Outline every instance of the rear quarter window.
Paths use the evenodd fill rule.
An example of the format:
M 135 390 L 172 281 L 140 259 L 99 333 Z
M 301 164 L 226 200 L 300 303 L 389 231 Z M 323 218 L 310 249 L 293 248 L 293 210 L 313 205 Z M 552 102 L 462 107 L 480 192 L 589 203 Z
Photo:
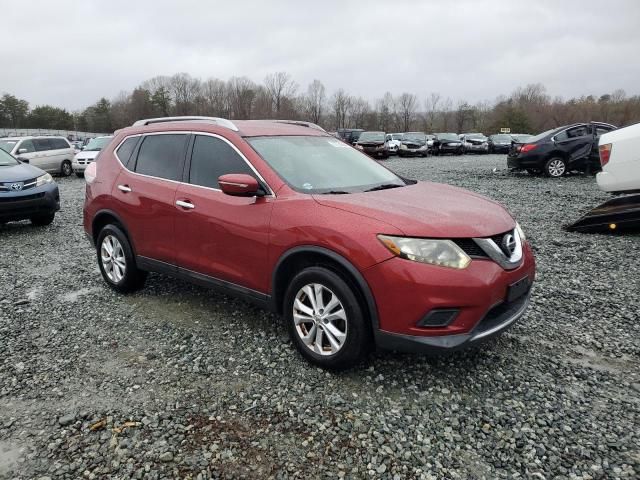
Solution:
M 129 164 L 133 153 L 141 137 L 130 137 L 125 140 L 116 150 L 117 156 L 123 165 L 129 168 Z

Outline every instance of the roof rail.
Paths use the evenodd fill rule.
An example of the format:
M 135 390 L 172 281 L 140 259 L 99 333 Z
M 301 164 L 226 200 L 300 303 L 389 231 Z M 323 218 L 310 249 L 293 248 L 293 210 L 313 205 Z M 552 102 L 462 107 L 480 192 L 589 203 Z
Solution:
M 281 123 L 295 125 L 302 126 L 318 130 L 326 133 L 327 132 L 323 128 L 318 125 L 311 122 L 294 120 L 271 120 L 277 123 Z
M 157 123 L 174 122 L 186 121 L 207 122 L 213 123 L 237 132 L 238 130 L 237 126 L 232 121 L 223 118 L 202 116 L 177 116 L 173 117 L 162 117 L 138 120 L 131 126 L 143 126 Z

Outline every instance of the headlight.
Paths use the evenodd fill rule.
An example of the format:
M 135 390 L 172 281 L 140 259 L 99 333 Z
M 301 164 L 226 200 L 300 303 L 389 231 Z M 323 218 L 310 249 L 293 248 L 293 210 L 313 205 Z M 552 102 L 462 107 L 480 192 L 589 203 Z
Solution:
M 384 235 L 378 235 L 378 239 L 395 255 L 399 257 L 418 262 L 459 269 L 464 269 L 471 263 L 471 259 L 463 250 L 450 240 L 436 239 L 428 239 L 399 237 Z
M 526 237 L 524 233 L 524 232 L 519 224 L 519 223 L 516 222 L 516 230 L 519 236 L 522 243 L 523 243 L 526 241 Z
M 361 145 L 357 144 L 356 143 L 356 148 L 360 150 L 363 150 L 363 147 Z
M 406 150 L 407 149 L 407 145 L 405 144 L 400 144 L 400 149 Z
M 46 174 L 41 176 L 36 179 L 36 187 L 37 187 L 53 182 L 53 178 L 50 174 L 46 173 Z
M 385 145 L 380 145 L 375 148 L 378 150 L 383 150 L 385 147 Z

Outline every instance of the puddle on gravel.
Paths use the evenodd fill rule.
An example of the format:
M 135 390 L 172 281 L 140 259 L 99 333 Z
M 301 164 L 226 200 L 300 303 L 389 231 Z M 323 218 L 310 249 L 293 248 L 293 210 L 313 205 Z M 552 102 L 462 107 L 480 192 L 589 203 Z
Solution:
M 83 288 L 78 290 L 66 293 L 59 296 L 60 300 L 64 302 L 70 302 L 72 303 L 77 301 L 81 297 L 100 290 L 97 288 Z
M 20 456 L 21 456 L 20 449 L 16 446 L 8 442 L 0 441 L 0 476 L 4 476 L 14 472 L 17 466 Z

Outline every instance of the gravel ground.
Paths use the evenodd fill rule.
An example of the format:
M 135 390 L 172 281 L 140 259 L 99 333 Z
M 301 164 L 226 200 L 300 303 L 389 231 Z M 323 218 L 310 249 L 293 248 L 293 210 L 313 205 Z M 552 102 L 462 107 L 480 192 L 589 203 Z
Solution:
M 539 271 L 531 306 L 523 320 L 498 340 L 478 351 L 437 358 L 376 352 L 363 366 L 337 376 L 309 366 L 295 352 L 277 318 L 248 304 L 159 275 L 151 275 L 146 289 L 132 296 L 118 296 L 104 285 L 80 223 L 84 183 L 78 178 L 59 179 L 64 208 L 51 226 L 37 229 L 24 222 L 0 226 L 0 478 L 234 478 L 297 477 L 499 479 L 639 478 L 640 472 L 640 284 L 640 236 L 584 235 L 564 232 L 560 226 L 608 197 L 596 188 L 594 177 L 576 176 L 555 180 L 506 173 L 504 155 L 417 159 L 391 159 L 386 164 L 402 175 L 456 184 L 487 195 L 503 203 L 518 218 L 535 249 Z

